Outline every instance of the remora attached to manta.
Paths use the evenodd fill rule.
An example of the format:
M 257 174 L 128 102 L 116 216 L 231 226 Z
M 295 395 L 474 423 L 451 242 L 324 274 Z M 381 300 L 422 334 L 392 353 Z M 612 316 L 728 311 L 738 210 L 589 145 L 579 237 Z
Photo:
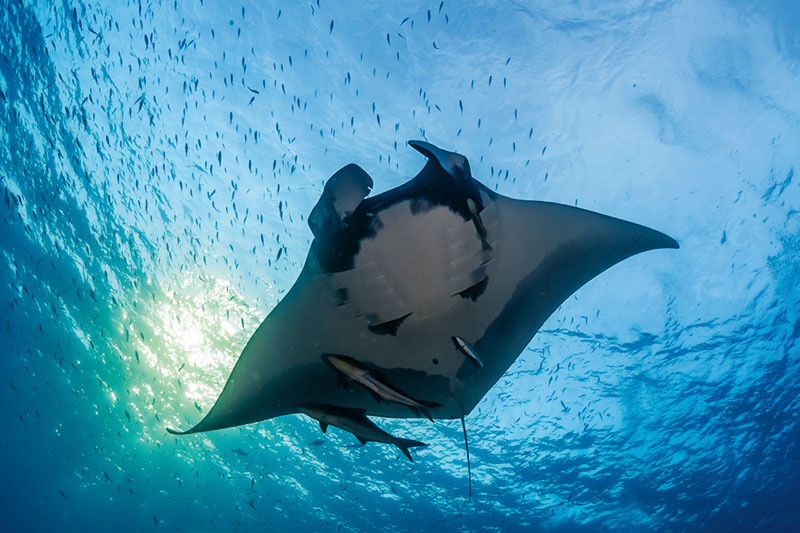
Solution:
M 182 434 L 222 429 L 295 413 L 305 413 L 324 425 L 332 424 L 352 432 L 360 441 L 375 440 L 398 445 L 410 459 L 409 448 L 423 443 L 394 437 L 376 427 L 367 417 L 463 419 L 511 365 L 552 312 L 582 285 L 618 262 L 642 251 L 678 247 L 677 241 L 662 233 L 633 223 L 570 206 L 546 202 L 511 199 L 490 190 L 472 177 L 467 158 L 420 141 L 409 141 L 410 145 L 429 159 L 415 178 L 398 187 L 369 198 L 374 181 L 356 164 L 347 165 L 330 177 L 308 220 L 314 236 L 306 262 L 294 286 L 251 336 L 214 406 L 199 423 Z

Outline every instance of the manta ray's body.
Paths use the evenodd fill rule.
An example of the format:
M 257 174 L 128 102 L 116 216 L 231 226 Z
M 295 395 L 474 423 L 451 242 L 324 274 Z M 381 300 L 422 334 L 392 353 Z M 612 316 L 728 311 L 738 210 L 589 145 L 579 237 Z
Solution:
M 466 157 L 414 140 L 409 144 L 428 157 L 428 163 L 414 179 L 390 191 L 368 198 L 373 180 L 357 165 L 346 165 L 327 182 L 321 198 L 308 219 L 315 237 L 298 281 L 252 335 L 214 407 L 189 433 L 219 429 L 301 412 L 350 431 L 363 440 L 370 440 L 376 428 L 365 416 L 394 417 L 464 418 L 511 365 L 551 313 L 580 286 L 619 261 L 646 250 L 678 247 L 674 239 L 646 227 L 566 205 L 511 199 L 495 193 L 472 178 Z

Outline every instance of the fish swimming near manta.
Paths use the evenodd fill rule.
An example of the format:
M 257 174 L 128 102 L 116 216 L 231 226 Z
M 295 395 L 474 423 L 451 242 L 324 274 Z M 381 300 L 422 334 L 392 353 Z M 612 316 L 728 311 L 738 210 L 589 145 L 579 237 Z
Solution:
M 178 434 L 202 432 L 247 424 L 300 412 L 317 420 L 324 430 L 329 424 L 353 433 L 361 442 L 376 441 L 397 445 L 410 460 L 409 448 L 424 445 L 417 441 L 395 437 L 377 427 L 367 416 L 402 418 L 464 419 L 523 351 L 548 317 L 578 288 L 613 265 L 642 251 L 679 247 L 674 239 L 653 229 L 575 207 L 548 202 L 515 200 L 494 192 L 472 177 L 468 158 L 419 140 L 408 143 L 427 158 L 426 165 L 411 181 L 370 198 L 374 180 L 355 163 L 343 167 L 330 178 L 307 220 L 314 236 L 304 267 L 294 285 L 251 336 L 214 406 L 197 425 Z

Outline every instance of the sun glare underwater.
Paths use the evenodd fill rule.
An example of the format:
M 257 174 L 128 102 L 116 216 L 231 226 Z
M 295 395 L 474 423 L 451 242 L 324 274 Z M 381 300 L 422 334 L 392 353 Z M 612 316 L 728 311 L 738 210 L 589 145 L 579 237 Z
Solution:
M 800 3 L 727 0 L 334 2 L 0 0 L 0 231 L 2 515 L 2 531 L 793 531 L 800 518 L 800 181 L 796 175 L 800 149 Z M 249 338 L 298 279 L 313 240 L 308 216 L 334 172 L 353 162 L 373 177 L 372 197 L 408 182 L 426 161 L 407 144 L 414 138 L 468 157 L 471 173 L 488 191 L 516 199 L 555 202 L 635 222 L 676 238 L 681 248 L 640 253 L 601 273 L 564 301 L 466 419 L 471 465 L 471 496 L 460 420 L 372 418 L 387 433 L 427 443 L 408 461 L 395 446 L 359 442 L 352 435 L 298 414 L 210 432 L 175 437 L 166 428 L 190 429 L 212 408 Z M 313 339 L 316 328 L 300 321 L 291 327 Z

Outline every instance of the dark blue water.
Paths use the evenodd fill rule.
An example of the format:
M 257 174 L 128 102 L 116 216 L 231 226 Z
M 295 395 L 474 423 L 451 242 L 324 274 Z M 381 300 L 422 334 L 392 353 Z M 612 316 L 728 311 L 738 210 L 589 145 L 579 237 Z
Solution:
M 758 3 L 715 1 L 432 3 L 332 2 L 50 2 L 0 0 L 0 289 L 2 341 L 0 411 L 2 531 L 337 531 L 582 531 L 629 530 L 792 531 L 800 520 L 800 306 L 800 178 L 800 14 L 796 1 Z M 610 269 L 567 300 L 468 419 L 474 498 L 468 502 L 465 459 L 459 421 L 379 420 L 384 429 L 429 443 L 411 464 L 386 445 L 355 446 L 353 437 L 333 429 L 323 436 L 314 422 L 297 414 L 244 427 L 179 438 L 166 434 L 165 426 L 188 427 L 209 410 L 250 334 L 296 279 L 312 236 L 304 220 L 330 174 L 353 161 L 373 175 L 378 192 L 400 184 L 420 169 L 424 159 L 404 144 L 417 137 L 467 155 L 476 178 L 507 196 L 568 203 L 648 225 L 678 238 L 681 250 L 648 252 Z

